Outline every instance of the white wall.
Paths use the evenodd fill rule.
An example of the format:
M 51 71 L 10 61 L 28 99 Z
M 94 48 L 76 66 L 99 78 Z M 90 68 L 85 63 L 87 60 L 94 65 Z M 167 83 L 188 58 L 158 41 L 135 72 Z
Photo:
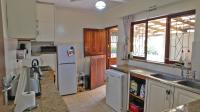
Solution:
M 105 25 L 103 23 L 104 20 L 101 12 L 97 13 L 88 11 L 86 11 L 75 9 L 71 9 L 67 8 L 57 7 L 55 11 L 55 44 L 61 44 L 63 43 L 74 44 L 76 45 L 78 49 L 75 51 L 79 51 L 77 52 L 78 66 L 78 71 L 80 72 L 85 71 L 82 69 L 86 68 L 87 69 L 86 71 L 88 74 L 89 70 L 88 63 L 85 63 L 87 65 L 84 65 L 85 58 L 84 59 L 83 48 L 83 28 L 104 28 Z M 87 60 L 88 62 L 88 59 Z M 88 67 L 85 67 L 86 66 Z

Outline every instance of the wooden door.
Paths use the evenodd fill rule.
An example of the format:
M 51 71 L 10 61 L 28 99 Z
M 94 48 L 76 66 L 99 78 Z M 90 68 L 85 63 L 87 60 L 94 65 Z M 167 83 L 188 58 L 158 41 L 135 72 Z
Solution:
M 90 61 L 91 65 L 90 63 L 90 81 L 91 79 L 90 83 L 91 89 L 94 89 L 101 86 L 105 84 L 105 79 L 106 63 L 106 56 L 104 55 L 100 55 L 96 56 L 91 56 Z
M 114 27 L 110 27 L 106 28 L 107 46 L 106 44 L 107 48 L 107 55 L 106 60 L 107 58 L 107 63 L 106 67 L 109 68 L 110 65 L 116 65 L 117 63 L 117 51 L 116 53 L 117 49 L 118 36 L 117 32 L 118 34 L 118 26 L 112 26 Z M 113 45 L 116 45 L 116 47 L 113 47 Z
M 101 55 L 105 55 L 106 53 L 106 42 L 107 42 L 105 30 L 103 29 L 84 29 L 84 56 L 90 56 Z
M 149 80 L 148 83 L 147 101 L 146 108 L 146 112 L 160 112 L 166 109 L 169 109 L 173 101 L 173 95 L 166 94 L 168 90 L 172 91 L 171 86 L 161 83 L 155 81 Z

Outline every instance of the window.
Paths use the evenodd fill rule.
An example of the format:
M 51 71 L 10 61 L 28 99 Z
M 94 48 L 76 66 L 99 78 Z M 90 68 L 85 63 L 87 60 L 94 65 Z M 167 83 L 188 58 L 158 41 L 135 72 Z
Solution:
M 192 48 L 192 43 L 194 39 L 194 35 L 195 29 L 194 25 L 195 21 L 195 15 L 188 15 L 186 16 L 173 17 L 169 20 L 171 21 L 170 28 L 170 46 L 169 61 L 179 61 L 180 57 L 187 53 L 191 54 Z M 191 59 L 191 56 L 190 57 Z
M 117 56 L 117 49 L 118 35 L 118 30 L 119 29 L 115 28 L 111 30 L 113 31 L 109 32 L 112 34 L 110 34 L 111 40 L 110 39 L 111 43 L 111 58 L 116 58 Z
M 146 27 L 146 23 L 138 23 L 140 24 L 135 24 L 133 30 L 134 34 L 133 32 L 133 56 L 138 57 L 145 57 L 145 47 L 146 33 L 146 29 L 145 31 Z
M 144 60 L 162 63 L 172 63 L 177 62 L 179 61 L 181 57 L 185 56 L 185 54 L 188 54 L 191 59 L 192 45 L 192 43 L 194 39 L 195 25 L 195 10 L 190 10 L 192 11 L 188 11 L 169 15 L 155 18 L 132 23 L 131 28 L 131 38 L 132 36 L 131 42 L 131 46 L 132 54 L 134 58 L 144 59 Z
M 111 58 L 116 58 L 117 56 L 117 46 L 118 36 L 111 36 Z
M 166 18 L 161 18 L 163 19 L 157 19 L 149 21 L 148 22 L 148 33 L 147 50 L 147 60 L 150 61 L 160 62 L 164 62 L 165 54 L 165 45 L 166 29 Z

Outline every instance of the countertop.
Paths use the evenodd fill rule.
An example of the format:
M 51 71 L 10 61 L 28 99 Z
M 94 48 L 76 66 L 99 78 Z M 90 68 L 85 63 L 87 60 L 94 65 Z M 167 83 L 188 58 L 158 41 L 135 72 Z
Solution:
M 186 86 L 178 84 L 177 81 L 170 81 L 154 77 L 155 76 L 150 76 L 153 74 L 160 74 L 173 75 L 171 74 L 163 73 L 156 71 L 146 69 L 132 66 L 128 65 L 114 65 L 110 66 L 112 70 L 113 69 L 126 73 L 129 73 L 134 76 L 135 75 L 140 75 L 146 78 L 146 79 L 150 79 L 154 80 L 170 85 L 186 90 L 199 94 L 200 94 L 200 90 L 198 89 L 193 88 Z M 183 80 L 185 79 L 181 79 L 179 80 Z
M 137 69 L 137 67 L 131 66 L 126 64 L 124 65 L 112 65 L 110 66 L 112 70 L 113 69 L 126 73 L 129 73 L 129 71 Z
M 153 74 L 157 74 L 161 72 L 159 72 L 145 69 L 132 66 L 128 65 L 114 65 L 110 67 L 112 68 L 110 69 L 113 69 L 126 73 L 133 75 L 138 75 L 138 74 L 143 76 L 144 77 L 148 79 L 154 80 L 170 85 L 186 90 L 194 93 L 200 94 L 200 90 L 198 89 L 193 88 L 186 86 L 184 86 L 179 84 L 175 81 L 169 81 L 162 79 L 151 76 Z M 174 109 L 165 111 L 163 112 L 200 112 L 200 100 L 199 100 L 183 105 L 179 106 Z M 169 74 L 167 75 L 172 75 L 170 74 Z M 165 72 L 164 74 L 166 74 Z
M 62 98 L 59 94 L 58 91 L 55 86 L 53 80 L 54 79 L 53 76 L 54 75 L 53 71 L 45 71 L 47 72 L 43 72 L 43 79 L 41 81 L 41 85 L 42 95 L 39 97 L 37 97 L 37 104 L 40 106 L 33 110 L 31 111 L 33 112 L 68 112 L 68 110 L 67 106 Z M 8 103 L 10 104 L 6 106 L 1 104 L 0 105 L 1 112 L 13 112 L 14 106 L 15 105 L 11 102 Z

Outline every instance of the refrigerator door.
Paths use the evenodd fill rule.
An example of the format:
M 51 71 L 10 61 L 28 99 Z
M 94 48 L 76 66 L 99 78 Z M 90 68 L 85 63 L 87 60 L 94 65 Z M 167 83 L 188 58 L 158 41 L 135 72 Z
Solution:
M 58 64 L 75 63 L 76 61 L 75 46 L 71 45 L 58 45 L 57 48 L 58 62 Z
M 61 64 L 59 65 L 58 66 L 58 75 L 59 73 L 58 77 L 59 91 L 60 95 L 64 95 L 73 94 L 77 92 L 77 75 L 76 68 L 76 64 Z

